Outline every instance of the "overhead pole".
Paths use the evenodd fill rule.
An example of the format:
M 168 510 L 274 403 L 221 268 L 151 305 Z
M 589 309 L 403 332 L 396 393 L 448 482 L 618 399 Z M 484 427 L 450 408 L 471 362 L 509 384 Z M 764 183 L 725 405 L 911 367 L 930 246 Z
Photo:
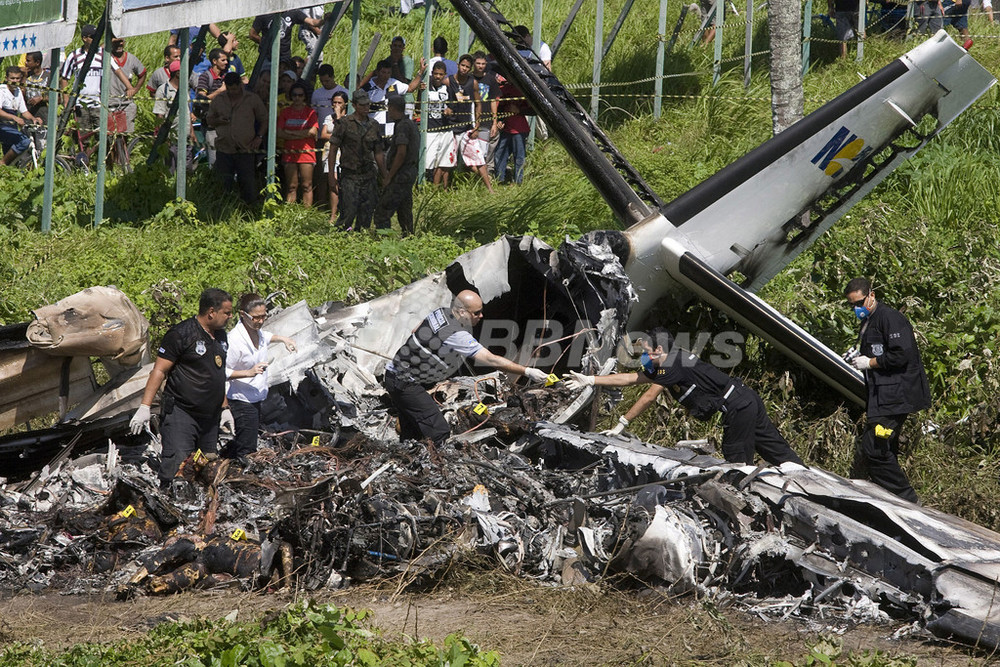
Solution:
M 106 22 L 103 34 L 104 48 L 102 56 L 102 65 L 99 118 L 99 137 L 97 167 L 97 176 L 95 192 L 95 203 L 93 227 L 98 227 L 103 219 L 104 213 L 104 193 L 106 178 L 107 141 L 108 137 L 108 108 L 110 93 L 110 89 L 112 34 L 110 22 Z
M 428 124 L 429 98 L 427 86 L 425 84 L 420 92 L 420 137 L 418 165 L 418 183 L 424 180 Z M 425 9 L 423 29 L 424 33 L 424 56 L 429 62 L 430 54 L 430 44 L 435 0 L 426 0 L 424 7 Z M 429 67 L 424 76 L 424 82 L 430 82 L 432 74 Z
M 753 36 L 754 0 L 746 0 L 746 11 L 745 18 L 746 22 L 745 33 L 744 75 L 744 89 L 750 88 L 751 77 Z
M 564 40 L 578 13 L 583 3 L 583 0 L 575 0 L 575 1 L 569 13 L 560 28 L 555 39 L 550 47 L 552 52 L 553 60 L 556 54 Z
M 715 32 L 714 39 L 713 78 L 713 88 L 717 85 L 721 77 L 722 44 L 723 36 L 723 28 L 725 9 L 725 5 L 724 0 L 717 0 L 714 21 Z
M 679 16 L 670 39 L 665 50 L 668 55 L 672 50 L 676 43 L 681 31 L 687 15 L 689 11 L 689 6 L 685 4 L 682 4 Z
M 534 0 L 534 12 L 532 30 L 532 49 L 536 54 L 540 52 L 542 39 L 541 34 L 541 28 L 543 8 L 543 0 Z M 536 129 L 538 121 L 536 116 L 533 115 L 529 117 L 529 132 L 526 147 L 527 150 L 533 150 L 535 141 Z
M 654 81 L 654 107 L 653 111 L 654 119 L 660 119 L 662 109 L 663 81 L 665 61 L 666 33 L 667 17 L 667 4 L 668 0 L 660 0 L 659 5 L 657 49 L 656 58 L 656 77 Z
M 857 47 L 856 62 L 863 62 L 864 50 L 864 42 L 866 38 L 866 2 L 859 2 L 858 10 L 857 43 Z
M 469 37 L 470 30 L 468 24 L 461 16 L 459 19 L 459 56 L 470 51 L 471 47 L 471 41 Z
M 178 44 L 181 54 L 178 88 L 174 101 L 177 115 L 177 162 L 175 170 L 175 195 L 177 199 L 186 199 L 187 144 L 190 121 L 187 90 L 190 91 L 190 34 L 188 29 L 178 30 Z M 160 134 L 165 137 L 168 135 L 171 118 L 169 113 Z M 208 26 L 204 25 L 198 35 L 202 40 Z M 154 140 L 153 154 L 157 148 L 157 142 Z
M 335 14 L 332 12 L 326 16 L 316 47 L 307 62 L 303 72 L 303 79 L 307 81 L 311 80 L 313 76 L 323 49 L 327 43 L 332 32 L 343 18 L 348 10 L 355 2 L 359 2 L 361 0 L 343 0 L 337 10 Z
M 358 82 L 359 34 L 361 2 L 358 0 L 353 3 L 352 20 L 352 26 L 349 61 L 349 78 L 348 87 L 351 93 L 357 88 Z M 349 109 L 353 112 L 353 95 L 349 101 Z
M 268 95 L 269 101 L 268 110 L 267 155 L 267 168 L 266 180 L 269 192 L 275 183 L 276 155 L 277 148 L 276 137 L 278 89 L 279 75 L 279 66 L 282 19 L 280 14 L 275 14 L 269 27 L 270 39 L 270 68 L 271 74 Z
M 604 43 L 602 54 L 602 58 L 606 57 L 616 39 L 619 32 L 630 12 L 635 0 L 627 0 Z
M 598 114 L 600 97 L 600 89 L 602 54 L 603 54 L 602 44 L 604 13 L 604 0 L 597 0 L 594 36 L 594 52 L 593 73 L 591 91 L 591 117 L 596 122 L 598 118 Z
M 802 75 L 807 74 L 810 67 L 811 53 L 811 33 L 813 0 L 806 0 L 804 7 L 803 26 L 802 61 Z
M 49 233 L 51 229 L 52 212 L 54 189 L 55 158 L 60 139 L 60 135 L 58 131 L 58 96 L 60 49 L 56 47 L 50 51 L 50 69 L 47 116 L 47 135 L 45 157 L 44 190 L 41 229 L 42 233 Z

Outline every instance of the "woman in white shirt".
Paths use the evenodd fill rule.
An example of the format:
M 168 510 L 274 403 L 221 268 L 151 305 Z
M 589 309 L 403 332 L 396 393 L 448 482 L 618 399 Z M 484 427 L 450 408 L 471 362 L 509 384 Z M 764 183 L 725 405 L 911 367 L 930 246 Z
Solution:
M 296 352 L 295 342 L 290 338 L 269 333 L 262 329 L 267 314 L 266 303 L 258 294 L 243 294 L 238 303 L 239 322 L 229 334 L 226 364 L 228 382 L 227 389 L 227 398 L 235 423 L 235 438 L 227 453 L 232 458 L 240 458 L 256 451 L 260 419 L 260 408 L 268 393 L 267 372 L 267 348 L 272 341 L 283 343 L 289 352 Z

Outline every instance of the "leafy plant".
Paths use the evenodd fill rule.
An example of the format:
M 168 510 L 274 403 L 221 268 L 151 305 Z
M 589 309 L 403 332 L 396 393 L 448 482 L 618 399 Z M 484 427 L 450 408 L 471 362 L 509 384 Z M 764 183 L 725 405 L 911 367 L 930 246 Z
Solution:
M 78 667 L 93 665 L 123 665 L 130 664 L 220 667 L 311 667 L 315 665 L 446 665 L 476 667 L 492 667 L 500 663 L 496 651 L 484 651 L 460 634 L 449 635 L 440 647 L 426 640 L 389 640 L 378 630 L 370 627 L 370 613 L 305 601 L 266 616 L 258 622 L 238 622 L 229 619 L 211 620 L 203 619 L 182 623 L 169 623 L 158 626 L 141 638 L 108 644 L 80 643 L 63 652 L 52 652 L 43 647 L 16 643 L 6 646 L 0 654 L 0 663 L 7 665 Z

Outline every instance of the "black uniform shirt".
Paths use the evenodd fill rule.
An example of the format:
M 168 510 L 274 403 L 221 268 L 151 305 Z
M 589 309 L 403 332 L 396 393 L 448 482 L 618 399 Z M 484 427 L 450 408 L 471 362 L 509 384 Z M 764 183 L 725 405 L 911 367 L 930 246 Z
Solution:
M 859 341 L 859 354 L 877 359 L 878 368 L 871 368 L 865 372 L 868 394 L 867 413 L 870 417 L 909 414 L 929 407 L 931 402 L 928 381 L 916 343 L 912 327 L 906 318 L 899 311 L 880 303 L 862 325 Z
M 733 393 L 739 390 L 739 383 L 715 367 L 703 361 L 695 355 L 683 350 L 675 349 L 670 352 L 661 367 L 657 368 L 655 373 L 651 374 L 643 369 L 642 373 L 654 383 L 665 387 L 678 402 L 690 411 L 695 418 L 705 421 L 724 407 L 727 398 L 734 399 Z
M 215 338 L 208 334 L 196 318 L 192 317 L 172 327 L 165 335 L 158 350 L 158 356 L 175 363 L 168 375 L 164 392 L 166 396 L 171 396 L 178 407 L 195 416 L 207 417 L 218 413 L 224 400 L 226 379 L 225 361 L 228 348 L 226 332 L 222 329 L 215 331 Z
M 394 135 L 389 139 L 390 145 L 386 163 L 388 169 L 394 161 L 399 146 L 404 144 L 407 148 L 402 169 L 416 167 L 419 162 L 420 145 L 419 130 L 415 123 L 404 115 L 400 120 L 394 121 Z

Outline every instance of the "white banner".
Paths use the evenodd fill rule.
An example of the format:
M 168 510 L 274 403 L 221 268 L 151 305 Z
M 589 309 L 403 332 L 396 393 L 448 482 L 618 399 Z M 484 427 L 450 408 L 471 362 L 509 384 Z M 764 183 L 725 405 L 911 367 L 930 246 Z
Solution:
M 0 57 L 13 56 L 34 51 L 45 51 L 66 46 L 72 40 L 76 30 L 77 12 L 77 0 L 0 0 Z

